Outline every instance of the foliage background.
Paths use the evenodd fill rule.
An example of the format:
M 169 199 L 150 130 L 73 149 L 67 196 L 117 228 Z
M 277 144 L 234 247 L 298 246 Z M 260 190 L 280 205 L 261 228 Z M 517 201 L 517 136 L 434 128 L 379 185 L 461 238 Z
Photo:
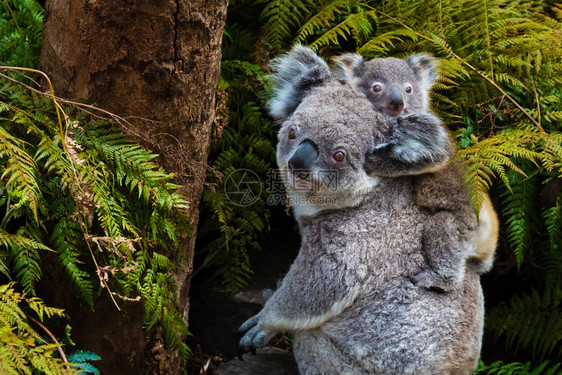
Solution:
M 500 241 L 494 270 L 483 278 L 487 308 L 484 345 L 479 373 L 525 374 L 559 373 L 562 360 L 562 132 L 562 5 L 548 1 L 438 0 L 423 1 L 282 0 L 256 2 L 232 1 L 226 29 L 237 37 L 225 40 L 223 73 L 232 118 L 226 129 L 236 129 L 235 137 L 257 137 L 275 144 L 264 120 L 259 130 L 242 116 L 244 103 L 256 101 L 264 108 L 259 94 L 267 91 L 266 85 L 258 80 L 271 57 L 289 50 L 296 43 L 308 44 L 327 60 L 343 52 L 357 52 L 367 59 L 390 56 L 403 57 L 416 52 L 428 52 L 439 58 L 440 78 L 432 93 L 432 106 L 456 137 L 459 147 L 457 157 L 468 165 L 466 179 L 476 211 L 480 206 L 483 194 L 489 191 L 501 221 Z M 231 248 L 218 263 L 209 261 L 227 292 L 243 287 L 250 276 L 248 247 Z M 241 150 L 230 135 L 216 143 L 212 157 L 221 172 L 249 165 L 235 158 L 224 157 Z M 249 217 L 254 212 L 267 220 L 267 210 L 274 216 L 281 208 L 257 206 L 246 208 L 243 214 Z M 210 192 L 204 197 L 210 206 L 229 212 L 229 203 Z M 248 240 L 260 239 L 265 228 L 244 234 Z M 273 158 L 265 154 L 254 154 L 264 163 L 274 164 Z M 234 65 L 254 68 L 240 69 L 232 76 Z M 213 246 L 207 245 L 202 251 L 212 255 Z M 223 215 L 224 223 L 235 223 L 233 219 Z M 230 273 L 229 268 L 235 267 L 238 273 Z M 231 232 L 220 229 L 227 237 Z

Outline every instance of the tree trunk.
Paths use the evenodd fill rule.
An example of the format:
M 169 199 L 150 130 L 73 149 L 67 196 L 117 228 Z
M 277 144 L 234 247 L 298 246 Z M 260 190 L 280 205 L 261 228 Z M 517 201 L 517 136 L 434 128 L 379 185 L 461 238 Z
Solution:
M 40 68 L 50 76 L 58 96 L 89 101 L 128 120 L 124 130 L 135 137 L 139 142 L 160 155 L 160 163 L 169 171 L 176 173 L 176 181 L 184 186 L 180 191 L 191 203 L 187 213 L 193 221 L 195 231 L 198 219 L 198 207 L 206 171 L 211 129 L 215 114 L 215 93 L 220 70 L 222 36 L 228 0 L 47 0 L 44 24 L 44 37 Z M 142 363 L 143 343 L 117 335 L 110 339 L 125 341 L 108 346 L 107 336 L 98 343 L 92 338 L 88 349 L 99 354 L 105 362 L 99 366 L 102 373 L 147 373 L 120 367 L 124 359 L 133 356 L 129 363 L 137 367 Z M 181 244 L 186 254 L 186 262 L 175 277 L 180 288 L 180 302 L 187 320 L 189 279 L 192 268 L 193 251 L 195 235 L 186 235 Z M 115 331 L 116 313 L 104 325 L 103 320 L 87 334 L 104 338 L 106 332 Z M 131 313 L 122 323 L 130 326 L 139 323 L 136 314 Z M 96 312 L 101 313 L 97 305 Z

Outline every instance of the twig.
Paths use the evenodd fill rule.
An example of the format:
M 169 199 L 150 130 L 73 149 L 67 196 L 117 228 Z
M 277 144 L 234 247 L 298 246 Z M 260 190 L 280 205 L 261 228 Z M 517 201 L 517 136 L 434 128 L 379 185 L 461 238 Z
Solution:
M 142 299 L 140 295 L 134 298 L 129 297 L 121 295 L 121 294 L 114 292 L 110 292 L 123 300 L 133 302 L 138 302 Z
M 108 291 L 110 297 L 119 312 L 121 309 L 117 303 L 113 296 L 113 292 L 112 292 L 104 279 L 101 275 L 102 271 L 101 268 L 97 262 L 89 242 L 88 241 L 86 237 L 87 229 L 85 232 L 83 229 L 83 233 L 86 240 L 86 243 L 96 268 L 96 274 L 97 274 L 101 284 L 103 288 L 104 286 Z M 80 222 L 81 226 L 86 224 L 82 222 Z
M 536 101 L 537 107 L 537 115 L 540 122 L 541 117 L 540 98 L 536 88 L 535 81 L 532 75 L 531 75 L 530 79 L 531 79 L 533 89 Z
M 128 118 L 139 119 L 150 122 L 161 122 L 159 121 L 137 116 L 132 116 L 122 117 L 116 114 L 98 107 L 91 105 L 70 100 L 55 96 L 52 96 L 58 102 L 60 102 L 78 107 L 85 112 L 89 114 L 100 118 L 107 119 L 107 117 L 102 117 L 84 109 L 85 108 L 99 112 L 109 116 L 109 118 L 117 122 L 129 131 L 139 138 L 144 140 L 152 144 L 151 140 L 138 133 L 132 124 L 126 119 Z M 26 84 L 4 74 L 0 73 L 0 77 L 4 78 L 22 86 L 42 96 L 51 96 L 48 94 Z M 5 67 L 0 66 L 0 70 Z
M 27 317 L 31 320 L 46 332 L 47 335 L 54 341 L 57 346 L 57 348 L 61 357 L 65 363 L 68 363 L 68 360 L 63 350 L 62 351 L 62 346 L 51 332 L 41 323 L 37 320 L 32 317 Z M 71 368 L 67 365 L 65 366 L 69 369 Z

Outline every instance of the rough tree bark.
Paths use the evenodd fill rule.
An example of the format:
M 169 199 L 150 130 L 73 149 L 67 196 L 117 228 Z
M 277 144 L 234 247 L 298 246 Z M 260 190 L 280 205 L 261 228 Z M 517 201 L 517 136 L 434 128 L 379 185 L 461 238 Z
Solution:
M 161 154 L 160 162 L 169 171 L 176 172 L 177 182 L 184 186 L 181 191 L 191 203 L 188 213 L 196 227 L 198 219 L 198 203 L 202 192 L 212 124 L 215 114 L 215 92 L 220 71 L 221 45 L 228 0 L 47 0 L 44 24 L 44 37 L 40 68 L 51 77 L 57 95 L 69 98 L 88 100 L 109 111 L 128 118 L 129 124 L 125 130 L 154 152 Z M 86 338 L 88 349 L 98 353 L 104 361 L 99 367 L 102 373 L 111 374 L 147 373 L 146 368 L 141 371 L 146 343 L 137 332 L 128 337 L 119 334 L 115 319 L 120 319 L 128 333 L 138 323 L 139 315 L 133 312 L 118 318 L 110 305 L 106 309 L 98 303 L 95 316 L 112 313 L 111 319 L 97 319 L 93 330 L 76 334 Z M 192 268 L 194 236 L 186 237 L 182 242 L 187 259 L 176 279 L 180 288 L 180 302 L 187 318 L 189 279 Z M 161 363 L 151 363 L 152 367 L 161 367 L 155 373 L 177 372 L 177 367 L 171 371 Z M 84 320 L 80 324 L 87 331 L 90 324 Z

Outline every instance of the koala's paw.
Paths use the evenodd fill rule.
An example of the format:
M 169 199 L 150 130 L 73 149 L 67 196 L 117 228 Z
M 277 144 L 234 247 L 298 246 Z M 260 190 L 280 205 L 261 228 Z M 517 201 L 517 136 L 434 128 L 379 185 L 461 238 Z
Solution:
M 433 115 L 424 113 L 419 113 L 397 118 L 394 127 L 394 134 L 389 143 L 393 145 L 392 157 L 396 159 L 411 163 L 417 163 L 423 160 L 427 160 L 437 163 L 447 162 L 452 154 L 454 147 L 452 142 L 440 119 Z
M 239 342 L 239 347 L 237 356 L 241 360 L 243 360 L 243 354 L 250 352 L 255 355 L 256 353 L 256 349 L 263 347 L 269 342 L 274 335 L 274 333 L 266 331 L 260 323 L 260 317 L 259 314 L 251 318 L 241 325 L 238 331 L 238 335 L 242 337 Z
M 442 276 L 438 274 L 434 271 L 430 269 L 424 269 L 419 273 L 414 276 L 412 280 L 415 286 L 421 288 L 444 293 L 449 292 L 456 288 L 458 285 L 457 281 L 452 277 Z

